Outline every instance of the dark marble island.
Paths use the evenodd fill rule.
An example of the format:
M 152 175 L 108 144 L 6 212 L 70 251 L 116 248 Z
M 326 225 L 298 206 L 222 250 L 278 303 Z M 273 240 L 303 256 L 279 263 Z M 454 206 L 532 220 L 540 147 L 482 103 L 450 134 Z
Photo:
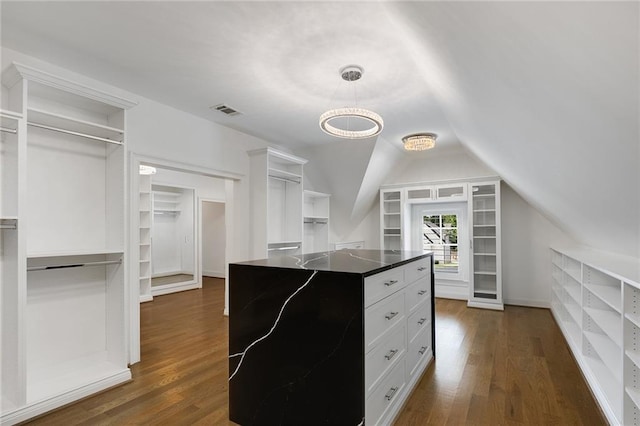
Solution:
M 342 250 L 230 264 L 229 303 L 229 418 L 242 425 L 350 425 L 387 423 L 396 415 L 406 397 L 434 356 L 433 261 L 431 253 L 370 250 Z

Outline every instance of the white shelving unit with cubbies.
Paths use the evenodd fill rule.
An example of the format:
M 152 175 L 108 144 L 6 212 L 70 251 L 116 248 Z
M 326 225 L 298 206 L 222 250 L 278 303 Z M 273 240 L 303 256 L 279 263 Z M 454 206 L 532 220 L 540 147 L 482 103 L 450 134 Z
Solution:
M 579 247 L 551 249 L 552 297 L 552 312 L 607 419 L 611 424 L 640 425 L 640 260 Z
M 153 300 L 151 289 L 151 276 L 152 266 L 151 262 L 152 258 L 151 253 L 151 232 L 153 220 L 153 200 L 151 188 L 152 175 L 148 174 L 139 174 L 139 200 L 138 204 L 139 210 L 139 221 L 138 225 L 139 233 L 139 266 L 138 264 L 139 272 L 138 276 L 140 289 L 140 302 L 145 302 Z
M 252 239 L 251 248 L 251 257 L 256 260 L 281 255 L 297 255 L 303 252 L 303 167 L 307 160 L 272 148 L 265 148 L 248 152 L 250 159 L 250 196 L 252 200 L 250 234 Z
M 304 202 L 303 209 L 303 252 L 308 253 L 329 251 L 329 224 L 330 198 L 329 194 L 306 190 L 303 190 L 303 197 Z
M 0 388 L 0 424 L 14 424 L 129 380 L 132 376 L 127 365 L 125 310 L 126 305 L 125 194 L 125 111 L 135 103 L 19 64 L 13 64 L 2 73 L 3 101 L 7 100 L 1 112 L 3 133 L 0 160 L 2 262 L 0 267 L 2 276 L 2 382 Z
M 471 261 L 470 290 L 468 306 L 501 310 L 503 309 L 502 292 L 501 255 L 500 199 L 500 181 L 495 181 L 470 183 L 470 194 L 469 211 L 471 234 Z
M 402 236 L 404 217 L 403 207 L 404 203 L 403 190 L 399 189 L 394 189 L 390 190 L 380 190 L 380 202 L 381 240 L 380 245 L 383 250 L 403 250 L 403 240 Z

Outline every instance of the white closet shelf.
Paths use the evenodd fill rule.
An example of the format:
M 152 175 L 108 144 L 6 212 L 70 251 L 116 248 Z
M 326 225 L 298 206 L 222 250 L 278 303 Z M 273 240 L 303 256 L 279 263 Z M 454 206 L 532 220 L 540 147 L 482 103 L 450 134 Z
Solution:
M 473 292 L 477 294 L 478 294 L 497 295 L 497 291 L 494 289 L 477 289 Z
M 496 254 L 497 253 L 474 253 L 474 256 L 494 256 L 495 258 Z
M 612 340 L 606 336 L 598 333 L 588 331 L 584 331 L 583 333 L 586 339 L 590 342 L 600 359 L 604 359 L 611 363 L 616 367 L 620 359 L 620 349 L 611 344 Z M 613 371 L 607 367 L 608 375 L 613 375 L 618 382 L 621 382 L 620 369 L 616 368 Z
M 58 128 L 111 140 L 117 142 L 122 142 L 123 138 L 124 130 L 119 128 L 112 127 L 75 118 L 44 110 L 35 108 L 28 108 L 27 113 L 28 122 Z
M 602 361 L 588 356 L 584 356 L 588 366 L 592 370 L 602 387 L 609 402 L 616 401 L 621 401 L 622 395 L 622 387 L 620 383 Z M 619 413 L 617 413 L 618 417 Z
M 272 168 L 268 168 L 268 176 L 271 178 L 282 179 L 280 180 L 290 181 L 294 183 L 300 183 L 302 180 L 302 176 L 298 174 L 278 169 Z
M 65 257 L 80 256 L 99 255 L 120 254 L 124 253 L 122 249 L 96 249 L 92 250 L 86 249 L 88 250 L 68 251 L 38 252 L 27 253 L 27 259 L 49 258 L 54 257 Z
M 481 228 L 496 227 L 496 224 L 474 224 L 473 227 L 476 228 Z M 495 238 L 495 237 L 496 236 L 492 237 Z
M 630 399 L 634 402 L 635 405 L 640 407 L 640 390 L 626 386 L 625 390 Z
M 303 220 L 305 224 L 327 224 L 328 222 L 328 218 L 326 217 L 312 216 L 305 216 Z
M 573 304 L 574 303 L 569 303 L 565 305 L 567 312 L 569 313 L 575 324 L 581 324 L 581 314 L 579 305 Z
M 0 219 L 0 229 L 8 229 L 13 230 L 17 229 L 18 223 L 18 218 L 16 217 L 3 217 L 1 218 Z
M 566 291 L 574 301 L 576 304 L 580 305 L 581 301 L 581 291 L 580 287 L 576 288 L 573 286 L 566 286 L 565 289 Z
M 486 271 L 474 271 L 474 275 L 483 275 L 492 276 L 496 276 L 497 274 L 496 272 Z
M 497 210 L 493 209 L 474 209 L 473 211 L 474 213 L 485 212 L 494 212 Z
M 621 294 L 620 289 L 618 289 L 606 286 L 585 284 L 585 287 L 600 299 L 619 313 L 621 312 Z
M 477 239 L 496 239 L 496 236 L 475 236 L 472 238 Z
M 66 362 L 47 366 L 47 368 L 38 368 L 32 373 L 27 375 L 27 403 L 34 403 L 71 390 L 86 387 L 91 383 L 95 383 L 112 380 L 114 385 L 132 379 L 129 369 L 106 360 L 107 356 L 106 352 L 104 353 L 92 354 Z
M 493 194 L 472 194 L 473 198 L 491 198 L 495 197 L 495 194 L 491 193 Z
M 640 369 L 640 353 L 637 353 L 630 350 L 626 350 L 625 353 L 628 358 Z
M 625 317 L 630 321 L 636 326 L 640 328 L 640 315 L 637 314 L 627 313 L 626 312 Z
M 622 338 L 620 324 L 621 319 L 619 314 L 604 310 L 584 307 L 585 311 L 596 323 L 613 341 L 616 344 L 620 347 L 622 347 Z
M 2 130 L 11 133 L 17 133 L 18 123 L 19 120 L 22 119 L 22 115 L 14 112 L 4 110 L 0 110 L 0 126 Z

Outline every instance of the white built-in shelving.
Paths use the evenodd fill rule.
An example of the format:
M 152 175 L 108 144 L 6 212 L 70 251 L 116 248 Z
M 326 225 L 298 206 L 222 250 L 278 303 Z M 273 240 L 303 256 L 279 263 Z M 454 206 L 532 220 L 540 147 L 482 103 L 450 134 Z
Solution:
M 151 272 L 152 268 L 151 263 L 151 231 L 153 219 L 153 204 L 151 188 L 151 184 L 152 174 L 139 174 L 139 200 L 138 204 L 139 212 L 138 224 L 139 234 L 138 244 L 139 254 L 139 271 L 138 275 L 140 290 L 140 302 L 145 302 L 153 300 L 151 289 Z
M 384 190 L 380 190 L 380 210 L 381 236 L 380 247 L 384 250 L 402 250 L 403 246 L 403 242 L 402 229 L 404 220 L 403 215 L 403 191 L 399 189 L 394 189 Z
M 303 190 L 303 252 L 308 253 L 329 251 L 329 224 L 330 196 L 329 194 L 307 190 Z
M 551 249 L 552 301 L 552 311 L 586 379 L 610 424 L 640 425 L 640 263 L 638 259 L 577 247 Z
M 501 238 L 500 215 L 500 181 L 487 181 L 469 184 L 470 189 L 469 194 L 470 200 L 468 204 L 470 221 L 471 237 L 471 263 L 470 290 L 468 306 L 503 310 L 501 270 Z
M 14 424 L 128 380 L 132 376 L 127 366 L 125 311 L 126 302 L 125 197 L 125 111 L 133 102 L 18 64 L 13 64 L 2 73 L 4 109 L 0 112 L 2 131 L 0 161 L 2 262 L 0 267 L 2 276 L 2 358 L 0 424 Z
M 255 259 L 261 259 L 274 256 L 302 254 L 303 248 L 303 165 L 308 161 L 288 153 L 271 148 L 249 151 L 251 168 L 250 179 L 250 194 L 252 202 L 251 213 L 251 256 Z

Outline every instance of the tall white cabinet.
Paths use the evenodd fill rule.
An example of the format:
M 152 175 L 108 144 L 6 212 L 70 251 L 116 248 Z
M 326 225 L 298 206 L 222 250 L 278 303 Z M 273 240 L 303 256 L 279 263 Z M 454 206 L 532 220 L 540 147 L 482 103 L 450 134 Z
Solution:
M 303 236 L 303 166 L 308 160 L 271 148 L 248 151 L 250 158 L 250 173 L 251 223 L 250 234 L 252 239 L 251 250 L 252 259 L 261 259 L 284 254 L 289 255 L 302 254 Z
M 381 237 L 380 246 L 382 250 L 403 250 L 403 229 L 405 209 L 403 195 L 405 191 L 402 189 L 394 189 L 384 190 L 380 190 L 380 209 Z
M 468 306 L 473 307 L 503 310 L 502 290 L 501 243 L 500 181 L 495 181 L 470 183 L 470 192 L 469 210 L 471 237 L 471 265 L 470 290 Z
M 552 312 L 593 393 L 611 424 L 640 425 L 640 262 L 636 259 L 596 251 L 580 247 L 551 248 Z
M 0 209 L 2 216 L 2 349 L 1 423 L 13 424 L 131 379 L 127 363 L 125 315 L 126 298 L 125 207 L 125 110 L 135 103 L 15 63 L 2 74 L 3 98 L 2 127 L 13 128 L 17 133 L 2 132 L 2 204 Z
M 145 302 L 153 300 L 151 289 L 152 257 L 151 236 L 153 217 L 151 182 L 152 178 L 150 174 L 139 174 L 139 202 L 138 206 L 139 210 L 138 227 L 139 237 L 138 235 L 139 258 L 139 272 L 138 276 L 140 289 L 140 302 Z

